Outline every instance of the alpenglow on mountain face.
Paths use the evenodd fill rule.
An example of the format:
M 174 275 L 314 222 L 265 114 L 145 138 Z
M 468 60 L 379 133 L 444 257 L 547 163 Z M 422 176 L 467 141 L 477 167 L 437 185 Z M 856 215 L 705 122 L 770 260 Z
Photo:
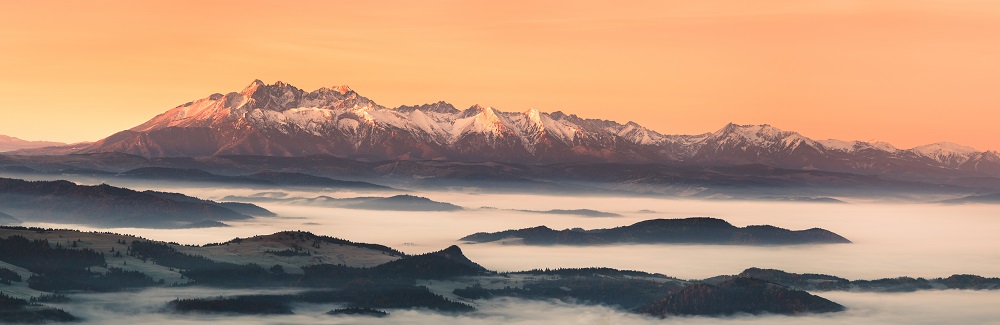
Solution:
M 281 156 L 330 155 L 349 158 L 375 160 L 395 159 L 516 162 L 523 163 L 622 162 L 636 163 L 671 162 L 724 164 L 746 164 L 757 163 L 789 168 L 813 168 L 831 170 L 877 169 L 896 164 L 974 171 L 1000 172 L 1000 154 L 945 143 L 901 150 L 884 143 L 830 140 L 816 141 L 794 132 L 782 131 L 768 125 L 727 125 L 716 132 L 697 135 L 664 135 L 632 122 L 622 124 L 607 120 L 587 119 L 561 112 L 545 113 L 534 109 L 523 112 L 506 112 L 476 105 L 462 111 L 445 102 L 416 106 L 384 107 L 345 86 L 323 88 L 308 92 L 282 82 L 267 85 L 257 79 L 240 92 L 217 94 L 176 107 L 132 129 L 120 132 L 83 149 L 79 153 L 118 152 L 148 156 L 260 155 Z
M 623 125 L 608 121 L 586 120 L 557 112 L 550 114 L 532 110 L 521 113 L 501 112 L 489 107 L 474 106 L 463 111 L 443 102 L 427 105 L 386 108 L 344 86 L 307 92 L 282 82 L 267 85 L 257 80 L 238 93 L 218 94 L 179 106 L 143 124 L 100 141 L 81 152 L 122 152 L 150 156 L 202 156 L 228 154 L 295 156 L 324 154 L 353 158 L 380 159 L 432 159 L 519 162 L 602 161 L 659 161 L 666 155 L 657 148 L 667 138 L 633 123 Z

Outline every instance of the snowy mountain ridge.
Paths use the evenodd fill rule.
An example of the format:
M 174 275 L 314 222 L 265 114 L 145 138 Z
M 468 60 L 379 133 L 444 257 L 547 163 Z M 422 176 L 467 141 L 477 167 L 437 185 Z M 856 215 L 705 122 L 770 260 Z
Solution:
M 903 150 L 883 142 L 813 140 L 796 132 L 784 131 L 769 125 L 740 125 L 731 123 L 714 132 L 697 135 L 666 135 L 630 121 L 624 124 L 606 120 L 588 119 L 559 111 L 548 113 L 533 109 L 522 112 L 507 112 L 476 104 L 462 111 L 444 101 L 416 106 L 385 107 L 357 93 L 348 86 L 325 87 L 309 92 L 279 81 L 269 85 L 256 80 L 241 91 L 212 95 L 174 108 L 134 128 L 120 132 L 83 149 L 80 153 L 121 152 L 152 156 L 202 156 L 226 154 L 287 156 L 328 155 L 365 159 L 402 159 L 515 162 L 525 163 L 606 162 L 679 162 L 713 164 L 762 164 L 794 168 L 816 168 L 836 170 L 877 169 L 886 164 L 922 164 L 937 168 L 978 170 L 984 168 L 992 170 L 996 153 L 948 143 L 939 143 Z

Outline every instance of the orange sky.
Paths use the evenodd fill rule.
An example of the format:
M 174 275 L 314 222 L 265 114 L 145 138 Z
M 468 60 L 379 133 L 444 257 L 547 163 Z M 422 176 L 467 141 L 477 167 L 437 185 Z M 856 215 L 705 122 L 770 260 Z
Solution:
M 983 149 L 1000 149 L 1000 3 L 992 0 L 948 0 L 810 1 L 804 0 L 576 1 L 240 1 L 1 1 L 0 10 L 0 133 L 32 140 L 84 141 L 97 139 L 138 124 L 174 106 L 218 92 L 237 91 L 258 77 L 269 83 L 280 80 L 305 89 L 344 84 L 388 107 L 447 100 L 461 109 L 477 103 L 508 111 L 561 110 L 588 117 L 637 122 L 667 134 L 712 132 L 728 122 L 746 124 L 767 123 L 817 139 L 884 140 L 905 148 L 938 141 L 952 141 Z

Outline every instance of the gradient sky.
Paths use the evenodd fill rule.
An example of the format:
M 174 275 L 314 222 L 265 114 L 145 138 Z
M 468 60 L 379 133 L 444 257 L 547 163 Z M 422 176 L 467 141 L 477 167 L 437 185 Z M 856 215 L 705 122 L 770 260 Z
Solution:
M 903 148 L 949 140 L 981 149 L 1000 149 L 1000 2 L 989 0 L 852 0 L 528 1 L 239 1 L 1 1 L 0 15 L 0 133 L 32 140 L 91 141 L 139 124 L 174 106 L 218 92 L 238 91 L 255 78 L 270 83 L 281 80 L 306 90 L 344 84 L 387 107 L 445 100 L 462 109 L 477 103 L 508 111 L 565 111 L 588 117 L 637 122 L 666 134 L 690 134 L 717 130 L 729 122 L 748 124 L 766 123 L 817 139 L 884 140 Z

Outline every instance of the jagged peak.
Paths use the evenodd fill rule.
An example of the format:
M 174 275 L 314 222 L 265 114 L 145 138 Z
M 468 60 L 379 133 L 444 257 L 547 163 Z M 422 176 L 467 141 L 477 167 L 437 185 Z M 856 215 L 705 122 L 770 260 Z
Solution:
M 601 122 L 609 122 L 605 120 L 595 119 L 585 119 L 581 118 L 575 114 L 568 114 L 564 112 L 560 111 L 556 111 L 547 115 L 551 118 L 557 120 L 563 120 L 568 121 L 573 123 L 582 122 L 590 122 L 594 121 Z
M 981 153 L 977 158 L 982 160 L 991 161 L 1000 161 L 1000 151 L 992 150 L 988 150 L 986 151 Z
M 241 93 L 246 94 L 251 94 L 255 92 L 260 89 L 265 88 L 287 89 L 289 88 L 298 90 L 298 88 L 294 86 L 279 80 L 270 85 L 258 79 L 256 79 L 248 85 L 244 89 Z
M 768 124 L 762 124 L 756 125 L 750 124 L 746 125 L 742 125 L 734 123 L 728 123 L 726 126 L 713 133 L 715 137 L 722 138 L 737 136 L 745 138 L 756 138 L 761 137 L 774 139 L 775 138 L 782 138 L 799 134 L 795 132 L 784 131 Z
M 739 124 L 731 122 L 725 125 L 720 131 L 745 130 L 760 130 L 771 129 L 778 130 L 769 124 Z
M 486 106 L 482 106 L 478 104 L 474 104 L 464 111 L 462 113 L 462 117 L 469 117 L 481 114 L 483 114 L 487 116 L 496 115 L 496 111 L 492 107 Z
M 256 91 L 259 87 L 261 87 L 265 85 L 265 83 L 259 79 L 255 79 L 240 92 L 243 94 L 251 94 Z
M 331 91 L 332 90 L 336 91 L 343 95 L 353 91 L 348 85 L 344 84 L 345 85 L 342 85 L 331 87 Z
M 544 125 L 542 118 L 542 113 L 536 109 L 533 108 L 528 110 L 523 113 L 528 119 L 528 120 L 537 125 L 541 127 L 542 126 Z
M 406 112 L 413 111 L 433 112 L 440 113 L 453 114 L 461 112 L 457 109 L 451 104 L 447 102 L 443 101 L 438 101 L 438 102 L 419 105 L 402 105 L 394 109 L 397 110 Z

